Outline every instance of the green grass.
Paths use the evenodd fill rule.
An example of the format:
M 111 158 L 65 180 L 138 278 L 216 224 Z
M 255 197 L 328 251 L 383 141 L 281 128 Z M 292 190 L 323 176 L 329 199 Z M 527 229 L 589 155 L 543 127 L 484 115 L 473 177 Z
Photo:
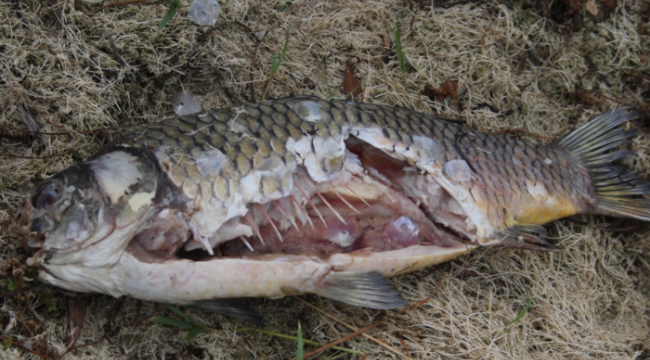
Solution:
M 530 299 L 524 309 L 511 321 L 507 323 L 504 327 L 504 332 L 509 332 L 509 331 L 508 327 L 523 318 L 530 308 L 532 304 L 533 300 L 534 299 Z
M 288 47 L 290 33 L 290 29 L 287 29 L 284 46 L 282 51 L 278 56 L 278 53 L 274 53 L 273 55 L 270 73 L 270 75 L 268 79 L 262 96 L 262 100 L 265 100 L 271 82 L 285 58 Z
M 181 0 L 165 0 L 165 1 L 168 5 L 169 8 L 158 27 L 158 30 L 162 29 L 171 19 L 176 13 L 177 9 L 179 8 L 181 4 Z
M 188 331 L 185 340 L 189 342 L 193 340 L 198 335 L 203 332 L 209 332 L 222 331 L 201 324 L 191 319 L 179 309 L 170 305 L 168 309 L 184 320 L 174 319 L 160 316 L 156 316 L 151 319 L 154 323 L 166 325 Z M 276 337 L 292 340 L 297 342 L 296 360 L 301 360 L 304 356 L 304 344 L 315 346 L 322 346 L 323 344 L 303 338 L 301 326 L 299 322 L 297 336 L 280 333 L 258 328 L 239 328 L 234 332 L 247 332 L 251 331 Z M 331 349 L 338 350 L 348 354 L 359 355 L 363 355 L 363 353 L 358 351 L 338 346 L 332 346 Z
M 297 341 L 296 360 L 303 360 L 304 358 L 304 343 L 302 335 L 302 330 L 300 322 L 298 322 Z

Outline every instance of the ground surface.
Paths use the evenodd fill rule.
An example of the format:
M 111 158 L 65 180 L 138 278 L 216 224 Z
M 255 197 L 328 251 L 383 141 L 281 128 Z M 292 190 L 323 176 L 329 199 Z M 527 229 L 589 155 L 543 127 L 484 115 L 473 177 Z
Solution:
M 571 1 L 444 3 L 421 1 L 221 1 L 221 14 L 215 30 L 193 24 L 187 18 L 188 1 L 183 0 L 177 13 L 160 32 L 157 28 L 167 9 L 164 5 L 120 2 L 104 8 L 110 2 L 14 0 L 0 5 L 0 211 L 1 301 L 0 314 L 0 358 L 60 357 L 68 350 L 69 320 L 87 302 L 84 326 L 68 359 L 125 358 L 287 359 L 295 355 L 296 342 L 252 331 L 234 331 L 248 324 L 190 310 L 186 314 L 217 329 L 185 343 L 183 331 L 148 320 L 155 315 L 177 318 L 164 305 L 98 296 L 77 299 L 29 280 L 34 276 L 24 264 L 28 255 L 15 238 L 6 235 L 6 223 L 29 186 L 92 154 L 122 128 L 154 121 L 173 114 L 171 99 L 181 89 L 198 96 L 205 108 L 234 106 L 262 98 L 269 77 L 273 53 L 281 53 L 287 31 L 291 31 L 285 60 L 268 87 L 267 98 L 304 94 L 341 97 L 346 61 L 354 64 L 364 92 L 360 101 L 403 106 L 465 120 L 470 127 L 491 132 L 517 128 L 552 138 L 606 110 L 625 105 L 642 106 L 650 101 L 650 44 L 647 1 Z M 305 338 L 327 344 L 354 332 L 340 323 L 339 319 L 359 329 L 385 318 L 385 322 L 366 333 L 387 346 L 361 336 L 340 344 L 372 358 L 605 359 L 650 359 L 650 230 L 642 223 L 595 217 L 581 217 L 552 224 L 550 231 L 564 250 L 550 254 L 486 248 L 435 268 L 392 279 L 412 302 L 430 299 L 394 318 L 386 318 L 396 313 L 350 307 L 314 296 L 301 297 L 336 318 L 330 318 L 293 298 L 252 301 L 271 320 L 265 329 L 294 336 L 300 320 Z M 650 143 L 644 135 L 631 144 L 637 155 L 629 164 L 650 175 Z M 405 71 L 401 73 L 393 39 L 396 23 L 401 27 Z M 22 108 L 33 117 L 41 135 L 23 136 L 27 127 L 19 115 Z M 504 327 L 531 301 L 528 313 L 504 331 Z M 319 358 L 335 357 L 343 353 L 328 349 Z M 428 86 L 430 98 L 420 94 Z

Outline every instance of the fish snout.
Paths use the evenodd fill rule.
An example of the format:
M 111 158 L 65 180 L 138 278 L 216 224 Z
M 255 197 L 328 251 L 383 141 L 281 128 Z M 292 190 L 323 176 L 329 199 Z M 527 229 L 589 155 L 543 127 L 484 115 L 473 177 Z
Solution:
M 56 203 L 60 198 L 63 190 L 63 186 L 62 182 L 58 179 L 53 178 L 45 181 L 35 187 L 34 191 L 30 191 L 29 203 L 36 209 L 44 209 Z
M 10 232 L 27 239 L 28 247 L 39 247 L 37 239 L 41 239 L 43 234 L 53 227 L 53 220 L 50 215 L 51 209 L 61 198 L 64 186 L 60 179 L 53 178 L 44 181 L 33 187 L 28 193 L 26 198 L 21 206 L 17 209 L 10 227 Z

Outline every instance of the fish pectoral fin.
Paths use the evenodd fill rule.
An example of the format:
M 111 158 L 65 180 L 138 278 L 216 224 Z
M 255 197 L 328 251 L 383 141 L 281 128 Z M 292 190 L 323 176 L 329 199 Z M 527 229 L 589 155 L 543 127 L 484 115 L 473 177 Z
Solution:
M 322 296 L 356 306 L 378 309 L 390 309 L 397 308 L 407 305 L 408 301 L 402 298 L 398 290 L 385 278 L 381 274 L 374 272 L 368 272 L 332 271 L 318 284 L 315 292 Z
M 513 248 L 538 251 L 555 251 L 561 249 L 546 238 L 547 230 L 543 226 L 537 225 L 516 225 L 503 229 L 496 234 L 504 239 L 495 244 L 496 246 Z
M 254 308 L 244 302 L 245 300 L 241 298 L 225 298 L 221 299 L 216 299 L 200 300 L 189 303 L 186 306 L 204 311 L 217 313 L 239 319 L 258 325 L 264 325 L 266 322 L 266 318 Z

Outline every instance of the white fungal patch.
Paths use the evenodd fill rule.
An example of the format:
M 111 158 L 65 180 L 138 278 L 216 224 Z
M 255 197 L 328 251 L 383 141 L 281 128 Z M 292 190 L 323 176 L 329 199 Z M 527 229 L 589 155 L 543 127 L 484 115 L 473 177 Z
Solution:
M 113 204 L 116 204 L 122 196 L 128 193 L 130 187 L 141 180 L 142 175 L 136 164 L 137 157 L 122 151 L 115 151 L 106 154 L 91 162 L 91 168 L 95 175 L 96 180 L 108 196 Z
M 294 105 L 294 110 L 303 121 L 314 122 L 321 121 L 322 117 L 319 110 L 323 107 L 319 103 L 312 101 L 300 101 Z
M 432 165 L 439 158 L 442 153 L 442 149 L 439 143 L 428 137 L 422 136 L 414 136 L 412 147 L 418 150 L 418 156 L 417 160 L 418 164 L 427 165 Z
M 547 165 L 551 165 L 553 162 L 550 158 L 546 158 L 544 161 Z
M 353 244 L 355 240 L 355 238 L 348 232 L 340 232 L 327 239 L 331 242 L 339 245 L 343 247 L 347 247 Z
M 200 174 L 204 177 L 211 175 L 218 175 L 223 167 L 229 160 L 228 156 L 224 154 L 220 151 L 216 149 L 211 149 L 213 150 L 204 151 L 199 154 L 196 159 L 196 164 Z
M 463 182 L 471 180 L 471 170 L 469 166 L 466 161 L 462 160 L 451 160 L 446 163 L 444 167 L 444 171 L 447 176 L 456 181 Z
M 527 190 L 530 195 L 534 197 L 540 197 L 538 196 L 547 197 L 548 193 L 545 187 L 541 182 L 538 182 L 534 185 L 529 185 L 527 186 Z
M 419 228 L 417 224 L 408 216 L 401 216 L 392 222 L 392 225 L 396 228 L 401 230 L 406 233 L 415 237 L 419 236 Z

